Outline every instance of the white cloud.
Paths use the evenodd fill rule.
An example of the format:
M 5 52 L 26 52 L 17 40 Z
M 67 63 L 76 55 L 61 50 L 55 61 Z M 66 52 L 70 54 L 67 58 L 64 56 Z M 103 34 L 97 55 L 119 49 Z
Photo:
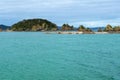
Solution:
M 78 27 L 79 25 L 83 25 L 87 27 L 103 27 L 107 25 L 107 24 L 111 24 L 113 26 L 120 25 L 120 18 L 116 18 L 116 19 L 102 20 L 96 21 L 87 21 L 81 22 L 83 21 L 79 22 L 74 22 L 69 24 L 74 25 Z
M 100 12 L 100 10 L 109 11 L 111 8 L 113 11 L 113 8 L 117 8 L 119 7 L 115 5 L 119 5 L 119 1 L 117 0 L 89 0 L 91 1 L 87 0 L 58 0 L 60 1 L 52 0 L 16 0 L 18 1 L 14 0 L 1 0 L 0 3 L 0 5 L 3 7 L 0 7 L 0 11 L 3 11 L 1 12 L 0 13 L 5 13 L 20 12 L 33 12 L 31 11 L 38 12 L 54 11 L 64 10 L 65 13 L 68 10 L 73 10 L 75 12 L 83 12 L 81 11 L 85 12 L 92 11 L 90 12 L 94 11 L 99 10 L 98 12 Z
M 27 11 L 31 10 L 34 11 L 38 10 L 41 11 L 45 11 L 45 9 L 48 10 L 51 8 L 60 8 L 67 7 L 73 4 L 74 1 L 72 0 L 68 0 L 62 1 L 64 0 L 59 1 L 51 0 L 23 0 L 19 1 L 13 0 L 10 1 L 8 0 L 4 1 L 2 1 L 1 0 L 0 5 L 4 7 L 0 7 L 0 10 L 3 10 L 3 12 L 6 11 L 6 12 L 15 11 Z
M 101 21 L 109 19 L 118 18 L 120 17 L 120 10 L 119 6 L 120 0 L 57 0 L 59 1 L 55 0 L 1 0 L 0 3 L 0 21 L 2 21 L 4 23 L 6 22 L 1 20 L 4 19 L 9 18 L 15 19 L 13 21 L 17 19 L 32 18 L 37 17 L 46 18 L 52 20 L 56 22 L 56 24 L 64 23 L 68 22 L 69 23 L 78 22 L 79 24 L 79 21 L 83 21 L 85 22 L 84 24 L 88 23 L 89 25 L 93 25 L 98 24 L 98 21 Z M 105 25 L 105 22 L 101 22 L 99 23 L 104 23 Z M 114 23 L 116 23 L 115 21 Z M 76 20 L 73 20 L 74 19 Z

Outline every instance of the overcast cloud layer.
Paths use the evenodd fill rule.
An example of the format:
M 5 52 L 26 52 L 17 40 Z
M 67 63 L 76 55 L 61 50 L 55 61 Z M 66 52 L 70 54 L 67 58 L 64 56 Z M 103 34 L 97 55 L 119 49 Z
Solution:
M 120 10 L 119 6 L 120 4 L 120 0 L 58 0 L 60 1 L 54 0 L 1 0 L 0 3 L 0 24 L 12 25 L 12 24 L 24 19 L 33 18 L 42 18 L 47 19 L 61 26 L 63 23 L 67 23 L 73 25 L 77 27 L 82 24 L 88 27 L 104 26 L 108 24 L 116 25 L 120 25 Z

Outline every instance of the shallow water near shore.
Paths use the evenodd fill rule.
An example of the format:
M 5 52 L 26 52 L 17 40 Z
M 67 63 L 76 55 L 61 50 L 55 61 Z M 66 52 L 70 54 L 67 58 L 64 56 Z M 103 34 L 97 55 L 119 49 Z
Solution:
M 39 32 L 4 32 L 0 33 L 0 80 L 120 80 L 120 34 L 77 34 L 79 35 L 73 34 L 46 34 Z

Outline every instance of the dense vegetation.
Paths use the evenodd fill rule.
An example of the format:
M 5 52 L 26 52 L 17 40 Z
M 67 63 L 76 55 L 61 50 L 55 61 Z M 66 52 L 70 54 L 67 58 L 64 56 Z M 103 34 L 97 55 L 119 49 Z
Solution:
M 70 31 L 74 30 L 74 27 L 69 25 L 70 24 L 63 24 L 61 30 L 64 31 Z
M 98 29 L 98 32 L 108 32 L 110 33 L 115 32 L 120 32 L 120 26 L 114 26 L 114 27 L 109 24 L 103 29 L 101 28 Z
M 82 25 L 81 25 L 78 27 L 78 31 L 85 31 L 87 29 Z
M 113 31 L 113 29 L 111 25 L 109 24 L 105 27 L 104 31 L 109 32 L 109 31 Z
M 12 26 L 11 30 L 16 31 L 53 31 L 57 30 L 57 25 L 47 20 L 43 19 L 27 19 L 29 20 L 24 20 L 12 25 Z
M 111 25 L 107 25 L 104 31 L 111 32 L 120 32 L 120 26 L 116 26 L 112 27 Z
M 85 33 L 90 32 L 94 32 L 89 28 L 84 27 L 86 26 L 81 25 L 78 27 L 78 31 L 84 32 Z
M 85 33 L 95 33 L 92 31 L 97 31 L 91 28 L 88 28 L 83 25 L 81 25 L 77 28 L 75 28 L 75 27 L 68 24 L 64 24 L 60 27 L 59 27 L 55 24 L 45 19 L 26 19 L 28 20 L 24 20 L 14 24 L 10 27 L 11 26 L 8 26 L 0 25 L 0 32 L 3 31 L 54 31 L 58 30 L 63 31 L 77 31 Z M 107 25 L 105 26 L 107 27 L 102 27 L 96 28 L 98 32 L 104 32 L 115 33 L 117 33 L 115 32 L 120 33 L 120 26 L 112 26 L 109 24 Z

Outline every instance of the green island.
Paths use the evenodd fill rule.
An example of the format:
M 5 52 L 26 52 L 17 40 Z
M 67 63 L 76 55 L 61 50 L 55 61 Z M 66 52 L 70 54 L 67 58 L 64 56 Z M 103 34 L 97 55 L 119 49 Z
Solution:
M 37 32 L 35 31 L 45 32 L 49 34 L 49 33 L 53 33 L 54 31 L 54 33 L 63 34 L 101 34 L 116 33 L 120 33 L 120 26 L 112 26 L 109 24 L 105 26 L 107 27 L 101 28 L 103 27 L 98 27 L 97 31 L 94 31 L 90 28 L 86 27 L 83 25 L 81 25 L 77 28 L 72 25 L 66 24 L 64 24 L 60 27 L 59 27 L 54 23 L 45 19 L 25 19 L 27 20 L 23 20 L 18 22 L 14 24 L 10 27 L 7 26 L 5 29 L 5 25 L 3 30 L 3 26 L 2 28 L 3 25 L 0 25 L 0 32 L 4 31 L 6 32 L 10 31 L 8 32 L 15 32 L 13 31 L 20 32 L 24 31 L 27 32 Z
M 24 20 L 19 22 L 12 25 L 11 30 L 14 31 L 56 31 L 57 29 L 57 25 L 47 20 L 43 19 L 27 19 L 29 20 Z

